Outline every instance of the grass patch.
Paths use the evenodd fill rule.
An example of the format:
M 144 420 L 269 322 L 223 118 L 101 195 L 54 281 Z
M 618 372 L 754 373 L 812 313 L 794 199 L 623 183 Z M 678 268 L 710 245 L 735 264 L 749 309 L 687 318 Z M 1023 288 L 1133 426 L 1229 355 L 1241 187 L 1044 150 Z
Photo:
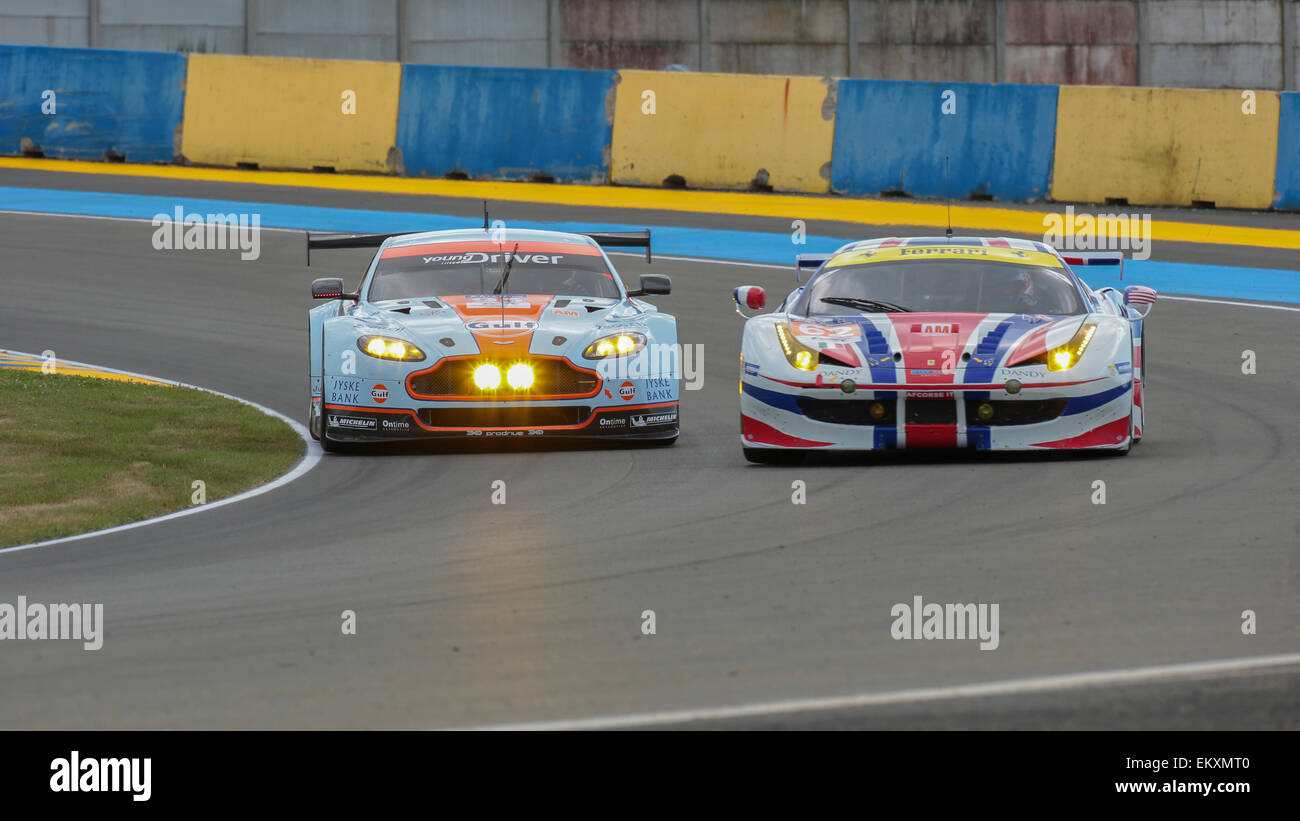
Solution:
M 65 375 L 51 375 L 6 368 L 0 369 L 0 548 L 91 531 L 144 519 L 192 506 L 193 481 L 204 481 L 207 503 L 233 495 L 281 476 L 306 451 L 301 437 L 284 422 L 241 403 L 195 389 L 169 387 Z

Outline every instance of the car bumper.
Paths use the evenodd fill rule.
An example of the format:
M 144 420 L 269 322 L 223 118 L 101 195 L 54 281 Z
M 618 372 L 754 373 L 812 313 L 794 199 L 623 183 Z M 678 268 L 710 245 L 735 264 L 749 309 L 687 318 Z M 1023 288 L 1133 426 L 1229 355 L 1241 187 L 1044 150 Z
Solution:
M 744 447 L 813 450 L 969 449 L 996 450 L 1124 449 L 1130 445 L 1129 421 L 1132 413 L 1133 384 L 1130 375 L 1109 375 L 1064 385 L 1038 386 L 1028 382 L 1017 395 L 985 386 L 977 389 L 954 385 L 899 386 L 896 390 L 858 390 L 848 395 L 837 387 L 798 388 L 754 376 L 741 380 L 741 442 Z M 979 420 L 979 407 L 987 402 L 994 416 L 986 421 Z M 882 417 L 877 424 L 872 421 L 873 410 Z
M 370 442 L 441 439 L 533 438 L 652 440 L 677 437 L 679 425 L 679 402 L 664 402 L 614 406 L 560 405 L 526 405 L 522 403 L 432 404 L 398 408 L 382 408 L 324 403 L 318 411 L 329 439 L 336 442 Z

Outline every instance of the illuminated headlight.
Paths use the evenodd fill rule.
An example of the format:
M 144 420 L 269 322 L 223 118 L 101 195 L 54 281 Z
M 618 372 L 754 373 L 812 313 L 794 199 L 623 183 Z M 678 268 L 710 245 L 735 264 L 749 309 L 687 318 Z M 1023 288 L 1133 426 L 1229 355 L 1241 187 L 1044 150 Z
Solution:
M 1067 343 L 1016 365 L 1045 365 L 1049 371 L 1062 371 L 1070 369 L 1077 364 L 1095 334 L 1097 327 L 1096 323 L 1085 323 Z
M 507 370 L 506 377 L 507 384 L 512 388 L 519 390 L 530 388 L 534 382 L 534 372 L 530 365 L 523 363 L 518 363 L 513 365 Z
M 648 340 L 644 334 L 629 331 L 601 338 L 592 343 L 584 350 L 583 355 L 584 359 L 601 359 L 628 356 L 643 350 Z
M 806 371 L 813 371 L 817 368 L 819 353 L 799 342 L 794 338 L 791 330 L 784 324 L 776 324 L 775 329 L 783 351 L 791 365 L 798 369 Z
M 477 367 L 473 373 L 473 379 L 476 386 L 482 390 L 494 390 L 500 387 L 502 380 L 502 376 L 500 370 L 497 366 L 489 364 L 485 364 Z
M 363 353 L 376 358 L 400 361 L 420 361 L 425 359 L 425 355 L 419 348 L 408 342 L 390 337 L 368 335 L 358 338 L 356 345 Z
M 1065 345 L 1047 352 L 1046 357 L 1046 365 L 1050 371 L 1061 371 L 1070 369 L 1078 362 L 1089 344 L 1097 329 L 1097 325 L 1092 323 L 1085 323 L 1070 341 Z

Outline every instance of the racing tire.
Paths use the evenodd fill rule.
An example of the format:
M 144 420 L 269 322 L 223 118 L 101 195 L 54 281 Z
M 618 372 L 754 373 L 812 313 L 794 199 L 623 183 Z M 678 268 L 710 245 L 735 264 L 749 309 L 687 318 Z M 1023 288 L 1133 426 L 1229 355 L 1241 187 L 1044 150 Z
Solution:
M 323 425 L 322 424 L 321 435 L 319 441 L 323 451 L 327 453 L 337 453 L 346 452 L 349 447 L 345 444 L 330 439 Z
M 771 465 L 797 465 L 803 463 L 805 456 L 803 452 L 779 449 L 752 448 L 742 447 L 744 458 L 752 463 Z

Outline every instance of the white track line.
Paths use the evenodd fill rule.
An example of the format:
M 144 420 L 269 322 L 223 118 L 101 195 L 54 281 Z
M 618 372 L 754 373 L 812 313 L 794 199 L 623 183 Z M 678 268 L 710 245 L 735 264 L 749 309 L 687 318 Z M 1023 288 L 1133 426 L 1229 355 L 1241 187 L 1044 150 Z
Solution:
M 95 368 L 100 370 L 148 379 L 178 387 L 193 388 L 242 403 L 287 423 L 303 439 L 307 446 L 306 454 L 290 471 L 269 483 L 256 487 L 233 496 L 159 516 L 105 529 L 33 543 L 0 549 L 0 554 L 29 550 L 119 532 L 197 513 L 242 501 L 265 493 L 287 484 L 300 477 L 317 465 L 322 455 L 319 445 L 313 441 L 305 427 L 298 422 L 274 410 L 246 399 L 203 387 L 138 373 L 68 360 L 56 360 L 60 364 L 77 367 Z M 3 352 L 39 358 L 39 356 L 5 349 Z
M 1296 312 L 1300 312 L 1300 307 L 1296 307 L 1259 303 L 1244 302 L 1218 299 L 1200 298 L 1180 296 L 1170 296 L 1160 295 L 1157 300 L 1165 299 L 1175 301 L 1207 303 L 1238 306 L 1254 308 L 1278 310 Z
M 1017 679 L 977 684 L 927 688 L 820 698 L 765 702 L 739 706 L 694 709 L 565 720 L 455 728 L 469 730 L 545 731 L 621 729 L 772 716 L 972 698 L 1021 695 L 1054 691 L 1152 682 L 1175 679 L 1191 679 L 1261 668 L 1300 665 L 1300 652 L 1249 658 L 1172 664 L 1106 671 L 1077 673 Z

